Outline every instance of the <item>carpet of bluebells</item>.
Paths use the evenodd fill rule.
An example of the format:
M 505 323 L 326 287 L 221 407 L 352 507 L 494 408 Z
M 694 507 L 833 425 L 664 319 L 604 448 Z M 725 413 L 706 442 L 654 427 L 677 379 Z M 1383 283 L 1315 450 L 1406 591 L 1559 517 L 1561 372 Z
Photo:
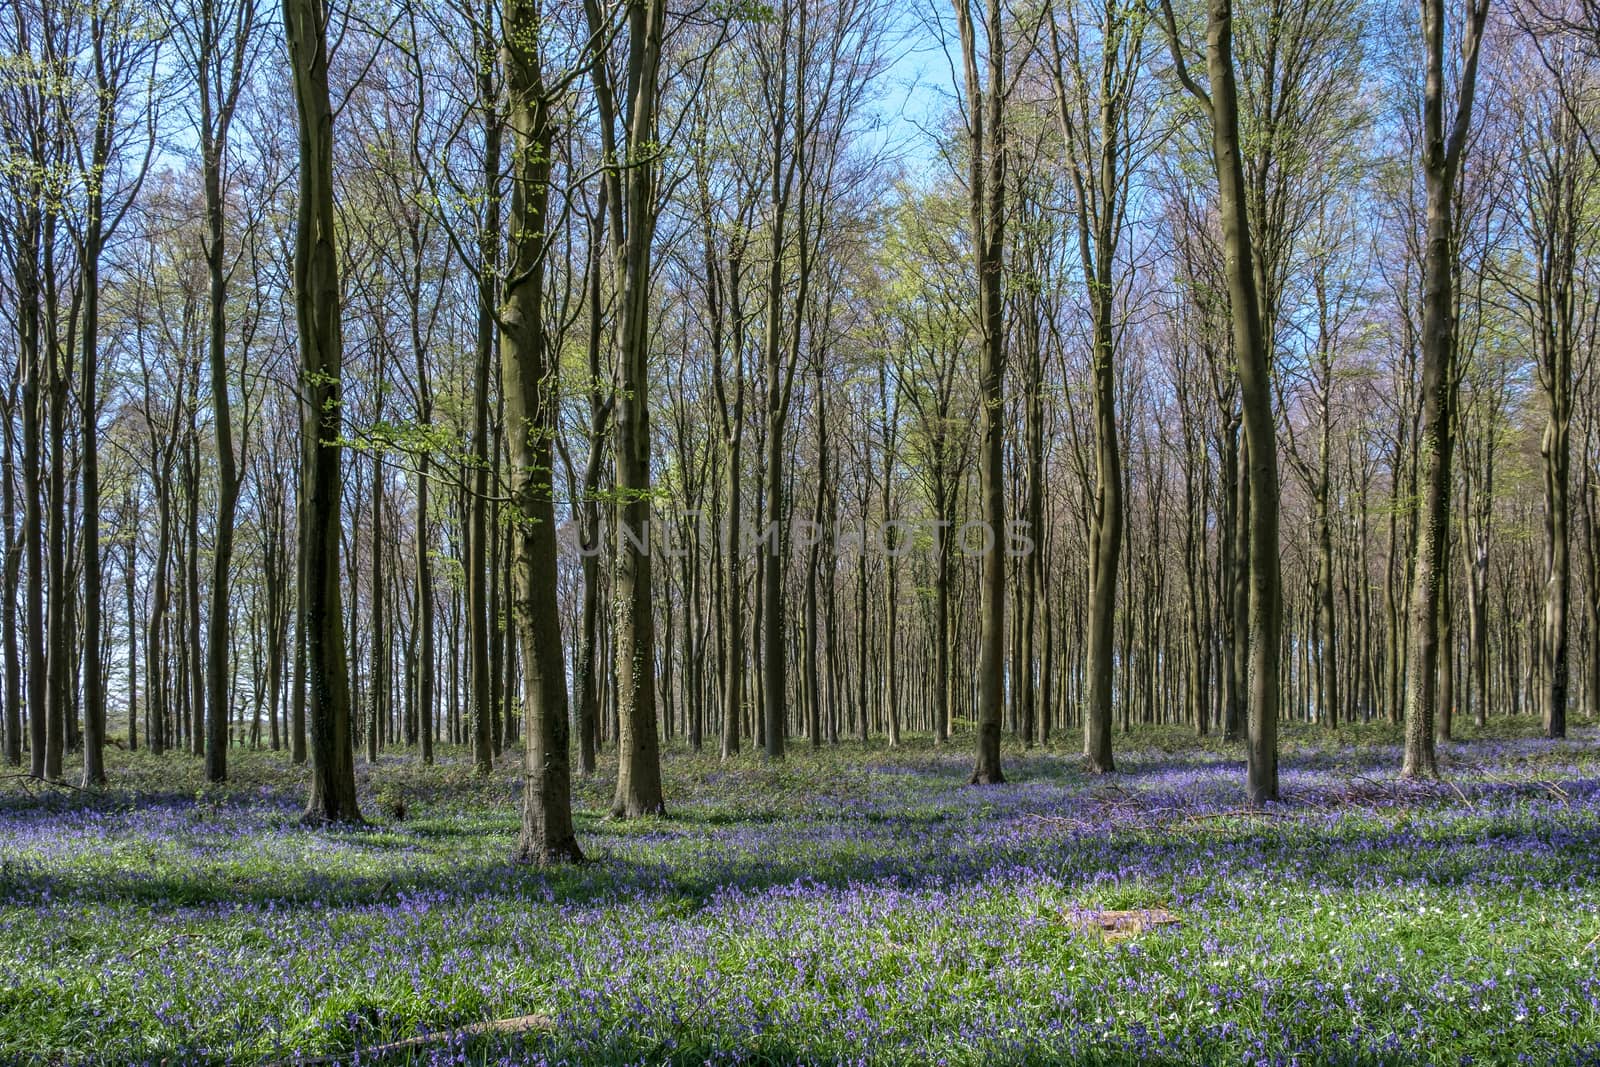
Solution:
M 0 1064 L 102 1064 L 484 1063 L 1600 1063 L 1600 733 L 1582 726 L 1564 743 L 1537 740 L 1532 722 L 1511 722 L 1443 749 L 1444 783 L 1397 782 L 1400 752 L 1389 727 L 1346 727 L 1337 735 L 1290 729 L 1283 740 L 1282 802 L 1259 814 L 1242 809 L 1243 764 L 1237 747 L 1152 730 L 1119 737 L 1118 774 L 1091 778 L 1069 748 L 1006 752 L 1006 786 L 968 787 L 969 744 L 809 753 L 801 742 L 784 766 L 667 751 L 668 818 L 620 824 L 606 819 L 608 776 L 577 783 L 580 836 L 592 863 L 549 873 L 513 864 L 518 768 L 509 754 L 490 779 L 473 778 L 466 754 L 449 751 L 429 769 L 400 754 L 360 768 L 365 829 L 302 829 L 303 773 L 276 753 L 236 753 L 231 784 L 204 790 L 192 757 L 113 753 L 107 793 L 0 783 Z M 1161 909 L 1179 921 L 1109 938 L 1092 919 L 1106 909 Z M 463 1026 L 532 1015 L 543 1023 L 520 1033 L 463 1036 Z M 438 1038 L 385 1053 L 373 1048 L 428 1033 Z

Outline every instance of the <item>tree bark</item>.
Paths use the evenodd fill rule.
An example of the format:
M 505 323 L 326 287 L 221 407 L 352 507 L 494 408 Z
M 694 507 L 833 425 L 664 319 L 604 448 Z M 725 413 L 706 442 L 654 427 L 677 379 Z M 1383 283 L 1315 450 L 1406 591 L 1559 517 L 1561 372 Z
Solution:
M 544 323 L 545 233 L 554 129 L 540 46 L 541 12 L 536 0 L 506 0 L 504 15 L 504 54 L 509 122 L 513 140 L 508 270 L 499 318 L 501 387 L 506 406 L 514 568 L 512 604 L 522 645 L 525 730 L 524 783 L 518 858 L 542 865 L 583 859 L 574 833 L 570 797 L 568 702 L 557 589 L 552 443 L 557 430 L 556 375 Z
M 314 765 L 305 822 L 361 822 L 355 787 L 350 690 L 342 606 L 342 577 L 339 562 L 342 482 L 340 464 L 342 330 L 332 161 L 333 117 L 328 88 L 327 9 L 324 0 L 283 0 L 283 15 L 299 123 L 299 184 L 294 256 L 294 295 L 300 363 L 302 446 L 300 511 L 303 590 L 299 626 L 305 646 L 307 708 Z
M 3 675 L 4 718 L 3 722 L 4 760 L 8 766 L 20 766 L 22 751 L 22 682 L 17 620 L 17 597 L 20 581 L 24 534 L 17 531 L 14 438 L 9 429 L 16 404 L 16 391 L 9 391 L 3 416 L 7 430 L 0 435 L 3 458 L 0 462 L 0 514 L 3 518 L 3 527 L 0 531 L 5 550 L 0 588 L 0 647 L 3 652 Z
M 232 429 L 226 345 L 225 208 L 222 184 L 222 172 L 232 117 L 243 80 L 243 56 L 254 15 L 253 3 L 241 4 L 233 64 L 219 50 L 217 11 L 209 0 L 203 4 L 196 74 L 200 87 L 202 168 L 206 226 L 204 249 L 208 282 L 208 357 L 216 463 L 217 507 L 215 518 L 211 592 L 206 651 L 206 703 L 210 709 L 206 740 L 205 771 L 208 781 L 219 782 L 227 778 L 227 672 L 231 637 L 229 623 L 231 566 L 239 485 Z M 220 88 L 222 96 L 214 99 L 214 91 Z
M 483 173 L 483 217 L 479 234 L 477 347 L 473 391 L 473 423 L 470 490 L 465 558 L 474 764 L 478 774 L 487 775 L 493 770 L 489 632 L 489 555 L 488 506 L 491 453 L 489 418 L 489 386 L 496 345 L 495 309 L 498 286 L 500 227 L 501 117 L 497 109 L 498 91 L 495 75 L 498 62 L 495 43 L 489 37 L 495 0 L 486 0 L 482 24 L 474 27 L 479 55 L 477 78 L 478 104 L 484 115 Z
M 1231 0 L 1209 0 L 1206 37 L 1209 95 L 1192 82 L 1183 59 L 1169 0 L 1163 0 L 1163 11 L 1172 58 L 1186 87 L 1200 102 L 1211 120 L 1213 156 L 1217 173 L 1225 271 L 1230 302 L 1233 344 L 1240 384 L 1246 470 L 1240 490 L 1248 493 L 1250 695 L 1247 746 L 1247 798 L 1252 807 L 1278 798 L 1277 725 L 1280 690 L 1279 660 L 1282 629 L 1277 454 L 1270 379 L 1271 360 L 1261 312 L 1260 284 L 1256 272 L 1246 202 L 1246 183 L 1241 154 L 1237 87 L 1233 58 L 1233 16 Z
M 1445 10 L 1443 0 L 1423 0 L 1424 81 L 1422 165 L 1425 184 L 1425 261 L 1423 267 L 1423 320 L 1421 338 L 1421 416 L 1418 465 L 1421 477 L 1409 622 L 1403 777 L 1437 777 L 1433 726 L 1438 680 L 1438 630 L 1441 583 L 1448 579 L 1444 569 L 1451 491 L 1452 412 L 1454 407 L 1456 342 L 1454 308 L 1453 193 L 1470 125 L 1480 44 L 1489 0 L 1473 0 L 1467 17 L 1454 115 L 1447 132 L 1445 122 Z
M 617 558 L 614 588 L 619 771 L 612 813 L 617 819 L 665 813 L 661 784 L 655 683 L 655 637 L 650 550 L 649 387 L 648 361 L 651 254 L 656 218 L 655 192 L 659 169 L 655 146 L 658 79 L 666 12 L 664 0 L 626 0 L 626 74 L 624 96 L 618 101 L 602 54 L 596 53 L 592 71 L 602 141 L 603 179 L 609 184 L 611 245 L 619 288 L 619 399 L 614 443 L 618 498 Z M 597 41 L 607 36 L 607 21 L 596 0 L 584 0 L 590 31 Z M 618 120 L 623 120 L 622 145 L 617 144 Z
M 954 0 L 962 49 L 969 155 L 969 186 L 978 298 L 977 309 L 981 347 L 979 374 L 980 430 L 979 493 L 988 534 L 981 560 L 977 758 L 971 778 L 972 784 L 999 784 L 1005 781 L 1000 762 L 1001 715 L 1004 696 L 1004 635 L 1005 538 L 1003 377 L 1005 361 L 1004 305 L 1002 287 L 1004 267 L 1006 147 L 1001 115 L 1006 83 L 1001 0 L 987 0 L 984 22 L 986 79 L 981 75 L 977 33 L 970 0 Z

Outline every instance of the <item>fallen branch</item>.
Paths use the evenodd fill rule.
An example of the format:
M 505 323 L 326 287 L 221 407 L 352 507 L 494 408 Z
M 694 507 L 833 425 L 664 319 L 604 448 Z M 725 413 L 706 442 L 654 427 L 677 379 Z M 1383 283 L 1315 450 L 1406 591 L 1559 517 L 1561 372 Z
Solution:
M 363 1062 L 369 1062 L 369 1058 L 377 1058 L 463 1039 L 493 1035 L 505 1035 L 554 1030 L 554 1020 L 542 1015 L 527 1015 L 488 1021 L 377 1045 L 363 1047 L 349 1052 L 307 1058 L 297 1057 L 268 1064 L 267 1067 L 324 1067 L 351 1062 L 359 1055 Z
M 1185 821 L 1201 821 L 1232 817 L 1253 817 L 1286 818 L 1291 817 L 1292 813 L 1276 811 L 1260 808 L 1239 808 L 1222 811 L 1206 813 L 1191 813 L 1185 817 Z
M 1536 780 L 1536 783 L 1564 802 L 1570 799 L 1569 794 L 1554 782 L 1542 780 Z
M 1063 826 L 1076 830 L 1095 829 L 1095 825 L 1083 819 L 1039 814 L 1031 816 L 1034 821 Z
M 30 792 L 33 786 L 47 786 L 81 793 L 96 794 L 99 790 L 81 787 L 62 780 L 46 779 L 27 773 L 16 773 L 5 775 L 0 775 L 0 781 L 7 780 L 19 780 Z

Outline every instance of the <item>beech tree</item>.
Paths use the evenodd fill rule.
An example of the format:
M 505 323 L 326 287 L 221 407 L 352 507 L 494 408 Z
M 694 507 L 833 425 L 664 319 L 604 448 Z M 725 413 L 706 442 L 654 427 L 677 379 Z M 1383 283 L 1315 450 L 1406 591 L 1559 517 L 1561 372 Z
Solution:
M 1084 752 L 1092 770 L 1101 773 L 1112 771 L 1113 627 L 1124 515 L 1122 467 L 1116 413 L 1116 378 L 1118 259 L 1126 218 L 1131 172 L 1148 139 L 1134 113 L 1136 84 L 1141 66 L 1145 13 L 1109 0 L 1080 28 L 1078 12 L 1069 12 L 1064 20 L 1049 16 L 1050 69 L 1061 141 L 1074 194 L 1079 261 L 1093 323 L 1092 390 L 1095 418 L 1095 496 L 1090 551 L 1091 558 Z
M 1000 764 L 1005 641 L 1004 598 L 1005 572 L 1004 421 L 1003 388 L 1006 343 L 1002 286 L 1005 247 L 1007 142 L 1003 124 L 1005 100 L 1009 94 L 1003 12 L 1000 0 L 989 0 L 980 16 L 969 0 L 954 0 L 961 51 L 968 166 L 967 183 L 970 206 L 981 358 L 979 371 L 980 443 L 978 464 L 983 517 L 988 529 L 981 579 L 977 758 L 971 781 L 975 784 L 998 784 L 1005 781 Z
M 360 822 L 355 785 L 351 697 L 341 589 L 341 408 L 342 328 L 333 178 L 333 115 L 328 82 L 328 7 L 319 0 L 284 0 L 283 15 L 299 129 L 299 171 L 294 256 L 294 306 L 300 365 L 302 457 L 300 471 L 299 556 L 301 596 L 298 626 L 305 648 L 307 707 L 313 765 L 312 779 L 305 819 L 314 822 Z
M 570 796 L 568 702 L 557 599 L 552 438 L 556 431 L 556 377 L 544 320 L 551 173 L 555 130 L 555 97 L 567 79 L 548 77 L 544 20 L 538 4 L 517 0 L 506 7 L 504 26 L 508 122 L 513 142 L 507 271 L 499 317 L 501 329 L 501 380 L 507 403 L 514 561 L 513 604 L 522 643 L 524 688 L 523 707 L 528 720 L 520 856 L 538 863 L 583 859 L 573 831 Z
M 625 0 L 615 16 L 595 0 L 584 0 L 592 55 L 590 75 L 598 117 L 604 180 L 611 217 L 607 229 L 618 291 L 618 400 L 614 432 L 617 487 L 616 652 L 619 714 L 617 790 L 611 813 L 618 819 L 664 813 L 655 692 L 655 629 L 649 539 L 650 522 L 649 323 L 650 254 L 659 208 L 655 193 L 662 165 L 657 153 L 659 82 L 667 10 L 663 0 Z M 613 54 L 619 56 L 620 75 L 610 62 Z M 613 31 L 613 17 L 623 22 Z
M 876 0 L 678 9 L 657 1 L 428 0 L 372 14 L 285 0 L 286 80 L 262 9 L 233 0 L 185 0 L 170 13 L 25 0 L 0 21 L 0 752 L 43 778 L 115 779 L 129 757 L 221 778 L 239 761 L 315 759 L 308 821 L 357 820 L 355 732 L 365 740 L 361 787 L 382 789 L 398 759 L 524 775 L 522 859 L 543 864 L 578 860 L 569 748 L 582 775 L 616 758 L 615 816 L 662 815 L 664 755 L 713 747 L 731 764 L 827 746 L 973 745 L 972 782 L 1001 784 L 1006 753 L 1040 746 L 1112 772 L 1118 731 L 1181 726 L 1241 755 L 1251 805 L 1277 799 L 1277 727 L 1406 729 L 1408 774 L 1436 773 L 1435 747 L 1525 715 L 1553 737 L 1600 704 L 1596 465 L 1593 31 L 1585 11 L 1368 7 L 1345 0 L 1142 7 L 1104 0 L 931 5 L 917 21 Z M 927 92 L 903 94 L 900 44 L 938 56 Z M 517 772 L 496 757 L 520 742 Z
M 1278 798 L 1277 733 L 1282 598 L 1279 565 L 1279 496 L 1276 432 L 1272 410 L 1269 343 L 1263 328 L 1259 279 L 1255 271 L 1240 141 L 1239 100 L 1233 55 L 1233 14 L 1230 0 L 1209 0 L 1206 29 L 1206 60 L 1209 91 L 1193 80 L 1188 70 L 1170 0 L 1163 0 L 1163 13 L 1173 65 L 1179 79 L 1209 120 L 1218 187 L 1225 271 L 1232 323 L 1232 340 L 1240 384 L 1248 468 L 1250 578 L 1249 617 L 1250 676 L 1247 794 L 1253 806 Z
M 1420 358 L 1421 413 L 1418 443 L 1419 503 L 1409 630 L 1409 668 L 1406 687 L 1404 777 L 1437 777 L 1434 724 L 1439 665 L 1439 614 L 1450 513 L 1456 352 L 1452 197 L 1471 127 L 1478 66 L 1489 0 L 1474 0 L 1460 29 L 1461 64 L 1451 101 L 1446 98 L 1444 53 L 1448 29 L 1442 0 L 1424 0 L 1421 11 L 1423 50 L 1423 135 L 1420 147 L 1426 199 Z

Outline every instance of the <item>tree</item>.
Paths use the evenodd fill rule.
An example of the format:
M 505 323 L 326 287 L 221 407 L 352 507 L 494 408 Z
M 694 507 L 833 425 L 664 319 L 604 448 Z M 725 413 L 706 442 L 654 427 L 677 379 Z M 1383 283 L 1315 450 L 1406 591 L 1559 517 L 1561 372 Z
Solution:
M 977 761 L 971 777 L 972 784 L 998 784 L 1005 781 L 1000 764 L 1001 715 L 1004 696 L 1004 635 L 1005 537 L 1003 376 L 1005 364 L 1005 336 L 1002 282 L 1004 268 L 1006 152 L 1003 104 L 1009 93 L 1001 1 L 988 0 L 984 11 L 981 53 L 972 0 L 954 0 L 962 56 L 972 244 L 977 281 L 980 348 L 979 395 L 980 411 L 979 492 L 988 533 L 982 558 L 980 629 Z
M 81 465 L 81 571 L 83 578 L 82 703 L 84 762 L 82 779 L 85 787 L 105 784 L 103 757 L 106 717 L 101 650 L 102 585 L 100 540 L 99 407 L 101 261 L 107 244 L 136 200 L 154 148 L 153 100 L 137 93 L 139 79 L 151 77 L 158 49 L 131 5 L 119 1 L 90 8 L 87 13 L 88 66 L 83 82 L 92 95 L 87 129 L 75 137 L 74 154 L 83 199 L 76 235 L 81 274 Z
M 1521 202 L 1515 216 L 1522 230 L 1532 277 L 1507 285 L 1520 304 L 1533 339 L 1534 370 L 1545 405 L 1545 421 L 1540 446 L 1544 491 L 1545 558 L 1543 657 L 1547 673 L 1543 716 L 1546 737 L 1565 737 L 1569 679 L 1569 608 L 1572 588 L 1571 531 L 1573 509 L 1571 487 L 1571 434 L 1575 392 L 1587 380 L 1592 361 L 1586 341 L 1595 313 L 1591 260 L 1594 251 L 1597 163 L 1586 146 L 1581 109 L 1592 86 L 1592 76 L 1575 49 L 1556 41 L 1538 45 L 1539 63 L 1517 87 L 1514 106 L 1518 121 L 1513 167 Z
M 763 670 L 765 755 L 770 760 L 784 757 L 788 711 L 785 588 L 788 540 L 784 467 L 787 425 L 800 346 L 801 318 L 810 288 L 812 257 L 808 239 L 807 96 L 810 51 L 808 3 L 783 0 L 773 16 L 774 33 L 760 34 L 756 65 L 771 122 L 767 212 L 770 247 L 767 274 L 763 364 L 765 372 L 763 483 L 768 558 L 762 564 Z M 792 270 L 796 280 L 794 318 L 785 339 L 785 290 Z M 790 214 L 799 195 L 795 262 L 788 259 Z
M 486 776 L 493 769 L 490 631 L 490 537 L 488 521 L 491 465 L 499 456 L 491 440 L 489 391 L 496 348 L 496 307 L 500 266 L 502 141 L 504 120 L 500 112 L 500 53 L 493 29 L 497 5 L 494 0 L 486 0 L 480 15 L 465 7 L 471 30 L 474 83 L 483 124 L 481 204 L 477 244 L 478 310 L 472 400 L 471 464 L 465 556 L 473 754 L 477 772 Z
M 1250 689 L 1247 752 L 1247 797 L 1253 806 L 1278 798 L 1277 734 L 1282 606 L 1278 532 L 1279 512 L 1276 432 L 1272 409 L 1269 344 L 1263 328 L 1259 281 L 1254 265 L 1240 137 L 1239 99 L 1233 57 L 1233 16 L 1231 0 L 1209 0 L 1206 32 L 1207 92 L 1189 74 L 1170 0 L 1162 0 L 1162 14 L 1176 75 L 1209 120 L 1219 197 L 1224 263 L 1232 326 L 1232 341 L 1238 368 L 1248 465 L 1250 580 Z
M 1442 586 L 1447 579 L 1443 561 L 1450 531 L 1451 469 L 1456 384 L 1455 263 L 1453 196 L 1470 129 L 1481 45 L 1489 0 L 1471 0 L 1461 32 L 1461 66 L 1454 92 L 1454 109 L 1446 126 L 1445 45 L 1447 27 L 1443 0 L 1422 0 L 1423 78 L 1423 133 L 1420 163 L 1425 183 L 1425 243 L 1420 344 L 1421 408 L 1418 456 L 1420 506 L 1415 537 L 1415 561 L 1408 632 L 1409 670 L 1406 684 L 1404 777 L 1437 777 L 1434 721 L 1439 665 L 1439 613 Z
M 933 729 L 935 744 L 949 741 L 954 682 L 951 667 L 953 639 L 952 630 L 958 497 L 969 470 L 972 451 L 973 397 L 965 352 L 969 339 L 969 319 L 964 310 L 968 288 L 953 239 L 961 204 L 950 195 L 937 191 L 907 191 L 890 227 L 884 255 L 893 272 L 893 283 L 880 299 L 894 317 L 899 350 L 894 361 L 897 395 L 904 397 L 912 419 L 906 435 L 905 455 L 913 460 L 939 532 L 934 540 Z
M 575 505 L 579 529 L 583 591 L 578 648 L 574 670 L 578 702 L 577 714 L 581 774 L 592 775 L 596 770 L 596 753 L 599 713 L 599 677 L 602 658 L 599 636 L 602 573 L 600 555 L 604 547 L 600 519 L 600 488 L 607 451 L 607 436 L 615 399 L 609 376 L 602 373 L 602 351 L 605 344 L 603 270 L 606 256 L 605 229 L 607 215 L 606 186 L 602 183 L 587 219 L 586 279 L 588 326 L 585 342 L 585 394 L 588 404 L 588 443 L 581 482 L 568 475 L 579 497 Z
M 542 864 L 583 859 L 573 831 L 570 796 L 568 701 L 557 591 L 552 439 L 557 430 L 556 375 L 544 323 L 549 190 L 555 132 L 554 103 L 564 84 L 546 84 L 543 12 L 534 0 L 507 0 L 503 21 L 507 114 L 513 141 L 507 270 L 499 313 L 501 385 L 506 401 L 514 571 L 512 604 L 522 645 L 524 713 L 526 717 L 524 784 L 519 858 Z
M 619 711 L 618 782 L 611 813 L 620 819 L 665 812 L 661 783 L 655 695 L 655 642 L 650 549 L 649 320 L 651 253 L 658 209 L 655 193 L 660 170 L 657 124 L 660 67 L 666 10 L 664 0 L 623 0 L 626 31 L 612 35 L 610 17 L 597 0 L 584 0 L 593 54 L 590 75 L 598 113 L 603 173 L 611 215 L 608 233 L 618 288 L 618 404 L 614 431 L 618 505 L 615 633 Z M 621 95 L 608 61 L 614 51 L 623 55 Z
M 17 347 L 16 374 L 20 380 L 22 516 L 21 534 L 27 581 L 23 615 L 26 638 L 24 664 L 31 776 L 59 780 L 65 737 L 65 676 L 67 643 L 63 627 L 65 556 L 62 455 L 67 446 L 64 419 L 66 383 L 61 371 L 60 300 L 63 279 L 57 276 L 64 189 L 68 186 L 68 140 L 58 88 L 68 81 L 59 69 L 60 58 L 80 52 L 60 36 L 75 25 L 35 2 L 13 4 L 5 30 L 6 71 L 0 83 L 0 126 L 7 152 L 4 174 L 8 194 L 4 228 Z M 46 456 L 47 433 L 53 446 Z
M 283 0 L 283 15 L 298 121 L 299 175 L 294 253 L 294 308 L 300 363 L 301 449 L 299 531 L 301 598 L 298 626 L 305 649 L 307 706 L 313 761 L 312 781 L 305 818 L 309 822 L 361 822 L 355 787 L 350 686 L 342 604 L 340 558 L 342 478 L 340 464 L 342 329 L 333 172 L 333 112 L 328 89 L 328 9 L 324 0 Z
M 739 752 L 743 704 L 745 626 L 742 587 L 742 481 L 745 420 L 745 352 L 747 321 L 744 284 L 746 279 L 751 226 L 759 185 L 733 149 L 718 151 L 712 136 L 710 108 L 703 104 L 696 109 L 696 121 L 691 138 L 694 184 L 698 210 L 712 378 L 723 448 L 723 553 L 726 571 L 721 577 L 719 644 L 721 649 L 722 759 L 728 759 Z M 730 171 L 727 193 L 712 184 L 720 163 Z M 711 66 L 707 76 L 715 76 L 719 68 Z
M 217 501 L 206 648 L 206 774 L 209 781 L 223 781 L 227 774 L 228 661 L 230 646 L 230 583 L 239 482 L 229 396 L 227 321 L 228 274 L 224 188 L 231 129 L 241 93 L 254 68 L 261 42 L 254 29 L 259 10 L 250 0 L 193 0 L 175 21 L 181 55 L 198 91 L 196 126 L 199 144 L 206 222 L 203 244 L 208 280 L 208 364 L 216 463 Z
M 1052 8 L 1048 17 L 1056 118 L 1074 198 L 1079 260 L 1092 318 L 1092 392 L 1095 417 L 1096 485 L 1091 532 L 1086 702 L 1084 709 L 1084 753 L 1094 773 L 1112 772 L 1113 626 L 1123 526 L 1123 475 L 1116 416 L 1117 256 L 1126 220 L 1129 183 L 1140 134 L 1132 119 L 1138 73 L 1142 63 L 1144 12 L 1123 7 L 1119 0 L 1108 0 L 1095 11 L 1093 24 L 1080 28 L 1077 11 L 1067 15 L 1064 27 Z M 1098 55 L 1085 55 L 1087 35 Z

